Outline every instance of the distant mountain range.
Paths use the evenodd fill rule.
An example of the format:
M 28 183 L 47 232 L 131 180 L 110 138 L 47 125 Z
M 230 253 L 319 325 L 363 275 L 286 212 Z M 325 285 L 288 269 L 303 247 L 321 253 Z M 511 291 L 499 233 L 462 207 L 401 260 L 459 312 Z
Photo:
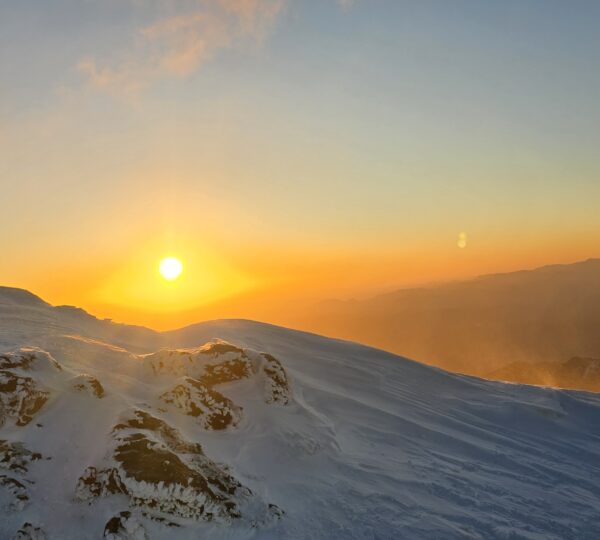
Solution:
M 349 339 L 378 347 L 446 369 L 482 376 L 497 376 L 519 381 L 519 370 L 529 369 L 527 381 L 542 384 L 548 379 L 537 374 L 555 364 L 563 366 L 554 370 L 551 380 L 562 385 L 580 384 L 580 379 L 574 375 L 565 375 L 582 362 L 566 362 L 572 358 L 600 358 L 600 259 L 591 259 L 580 263 L 547 266 L 533 270 L 483 276 L 471 280 L 434 286 L 402 290 L 365 300 L 323 302 L 295 324 L 324 334 Z M 540 363 L 539 370 L 528 367 Z

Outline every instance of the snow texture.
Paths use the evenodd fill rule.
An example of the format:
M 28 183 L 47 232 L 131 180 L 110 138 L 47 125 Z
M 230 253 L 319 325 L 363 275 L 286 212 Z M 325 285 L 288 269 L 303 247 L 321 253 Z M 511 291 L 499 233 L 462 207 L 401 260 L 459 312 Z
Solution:
M 230 320 L 209 322 L 166 333 L 99 320 L 76 308 L 51 306 L 25 291 L 0 289 L 0 539 L 121 540 L 344 539 L 450 539 L 597 540 L 600 536 L 600 398 L 596 394 L 490 381 L 449 373 L 368 347 L 249 321 Z

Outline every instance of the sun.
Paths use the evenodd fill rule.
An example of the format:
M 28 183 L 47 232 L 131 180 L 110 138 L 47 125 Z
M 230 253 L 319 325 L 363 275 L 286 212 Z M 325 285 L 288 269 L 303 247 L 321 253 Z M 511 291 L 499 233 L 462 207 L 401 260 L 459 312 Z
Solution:
M 159 266 L 159 271 L 163 278 L 169 281 L 174 281 L 179 277 L 183 270 L 183 266 L 182 262 L 178 259 L 174 257 L 167 257 L 162 259 Z

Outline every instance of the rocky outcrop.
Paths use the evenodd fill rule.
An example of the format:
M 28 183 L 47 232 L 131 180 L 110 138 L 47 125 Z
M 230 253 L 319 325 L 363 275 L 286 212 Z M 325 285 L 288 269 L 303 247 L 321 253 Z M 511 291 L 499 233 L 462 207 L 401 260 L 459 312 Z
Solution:
M 104 387 L 102 385 L 99 380 L 91 375 L 85 374 L 81 374 L 72 379 L 71 382 L 73 388 L 78 391 L 87 393 L 98 398 L 104 397 L 105 393 Z
M 244 487 L 222 466 L 218 465 L 206 456 L 200 444 L 185 441 L 177 431 L 162 420 L 144 411 L 136 410 L 129 418 L 115 426 L 112 432 L 113 442 L 112 455 L 107 459 L 109 466 L 102 469 L 88 468 L 80 478 L 76 487 L 76 499 L 83 501 L 91 501 L 97 497 L 118 493 L 128 495 L 132 505 L 141 507 L 150 512 L 194 519 L 213 520 L 229 520 L 242 517 L 239 505 L 254 495 Z M 268 513 L 268 507 L 262 503 L 264 514 Z
M 156 375 L 183 375 L 178 384 L 160 396 L 161 401 L 177 408 L 186 414 L 197 418 L 204 429 L 217 430 L 236 426 L 242 418 L 242 408 L 214 388 L 240 380 L 256 377 L 263 379 L 264 401 L 269 404 L 274 403 L 285 405 L 291 401 L 291 390 L 286 373 L 281 363 L 271 355 L 240 348 L 222 341 L 214 341 L 198 349 L 182 350 L 163 350 L 144 357 L 146 368 Z
M 16 375 L 9 371 L 0 371 L 0 425 L 4 423 L 8 418 L 14 418 L 17 426 L 25 426 L 32 420 L 34 415 L 41 409 L 48 399 L 50 393 L 40 390 L 35 380 L 29 377 L 23 377 Z
M 165 349 L 142 357 L 144 368 L 155 375 L 163 375 L 180 377 L 186 376 L 202 381 L 209 387 L 215 385 L 250 377 L 253 370 L 252 365 L 245 350 L 220 340 L 216 340 L 196 349 Z
M 160 399 L 165 403 L 175 406 L 186 414 L 197 418 L 203 429 L 218 430 L 237 425 L 241 418 L 241 408 L 237 406 L 229 399 L 201 382 L 186 376 L 182 382 L 169 391 L 161 395 Z
M 127 494 L 127 491 L 122 482 L 116 468 L 110 468 L 99 470 L 95 467 L 88 467 L 79 478 L 75 490 L 75 499 L 81 501 L 90 501 L 96 498 L 119 493 Z
M 266 526 L 283 515 L 283 511 L 273 504 L 268 504 L 237 480 L 228 467 L 209 458 L 198 442 L 187 440 L 159 414 L 165 410 L 157 407 L 157 402 L 195 418 L 203 430 L 220 430 L 237 427 L 242 418 L 242 408 L 226 395 L 227 385 L 244 380 L 250 381 L 247 388 L 258 392 L 257 398 L 268 403 L 287 404 L 291 398 L 287 376 L 280 362 L 270 355 L 240 348 L 222 341 L 215 341 L 197 349 L 165 350 L 139 357 L 141 362 L 130 366 L 131 383 L 138 377 L 140 382 L 158 390 L 144 406 L 121 415 L 103 441 L 105 457 L 83 470 L 74 488 L 74 500 L 92 505 L 99 497 L 124 496 L 130 505 L 106 523 L 104 539 L 141 540 L 146 538 L 145 524 L 148 519 L 172 528 L 184 525 L 178 519 L 226 522 L 239 520 L 253 527 Z M 30 348 L 0 355 L 0 419 L 4 422 L 12 419 L 17 426 L 26 426 L 52 397 L 62 392 L 87 394 L 93 399 L 102 399 L 105 395 L 103 384 L 94 376 L 84 373 L 76 375 L 68 363 L 64 369 L 48 352 Z M 32 462 L 42 459 L 40 454 L 31 451 L 21 443 L 0 440 L 0 469 L 5 469 L 6 474 L 0 474 L 0 507 L 6 512 L 19 512 L 30 502 L 32 482 L 26 476 Z M 25 524 L 18 533 L 20 538 L 43 539 L 44 532 L 37 526 Z M 77 397 L 76 406 L 100 407 Z M 36 431 L 44 426 L 39 424 L 27 428 Z
M 29 495 L 26 487 L 23 482 L 7 475 L 0 475 L 0 491 L 3 492 L 0 498 L 2 502 L 0 509 L 4 512 L 11 512 L 20 511 L 25 507 L 29 500 Z
M 0 440 L 0 467 L 10 474 L 0 474 L 0 508 L 5 512 L 17 512 L 23 510 L 30 500 L 30 495 L 28 490 L 28 486 L 33 483 L 25 477 L 30 463 L 42 459 L 41 454 L 29 451 L 22 443 Z
M 25 523 L 17 532 L 13 538 L 13 540 L 46 540 L 46 536 L 43 530 L 39 527 L 34 526 L 30 523 Z
M 35 349 L 29 349 L 25 348 L 13 353 L 7 353 L 0 355 L 0 427 L 10 418 L 14 419 L 17 426 L 26 426 L 47 401 L 50 395 L 37 380 L 38 376 L 46 371 L 62 371 L 61 366 L 48 353 Z
M 280 361 L 271 355 L 263 352 L 261 355 L 265 362 L 261 365 L 265 380 L 264 388 L 265 390 L 265 399 L 266 403 L 276 403 L 284 405 L 289 404 L 291 397 L 291 391 L 287 375 Z
M 21 442 L 11 442 L 4 440 L 0 440 L 0 468 L 24 473 L 27 472 L 29 464 L 33 461 L 38 460 L 42 458 L 41 454 L 28 450 Z
M 113 517 L 106 523 L 104 530 L 103 537 L 106 540 L 147 540 L 147 535 L 145 529 L 139 520 L 132 516 L 130 511 L 124 511 Z

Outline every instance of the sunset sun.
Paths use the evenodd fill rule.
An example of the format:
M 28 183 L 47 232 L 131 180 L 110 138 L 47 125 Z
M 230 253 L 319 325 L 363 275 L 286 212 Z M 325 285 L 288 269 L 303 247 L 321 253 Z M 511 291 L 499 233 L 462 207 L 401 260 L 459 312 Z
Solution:
M 173 281 L 177 279 L 181 274 L 183 270 L 183 266 L 182 262 L 178 259 L 174 257 L 167 257 L 162 259 L 159 266 L 159 271 L 162 277 L 168 281 Z

